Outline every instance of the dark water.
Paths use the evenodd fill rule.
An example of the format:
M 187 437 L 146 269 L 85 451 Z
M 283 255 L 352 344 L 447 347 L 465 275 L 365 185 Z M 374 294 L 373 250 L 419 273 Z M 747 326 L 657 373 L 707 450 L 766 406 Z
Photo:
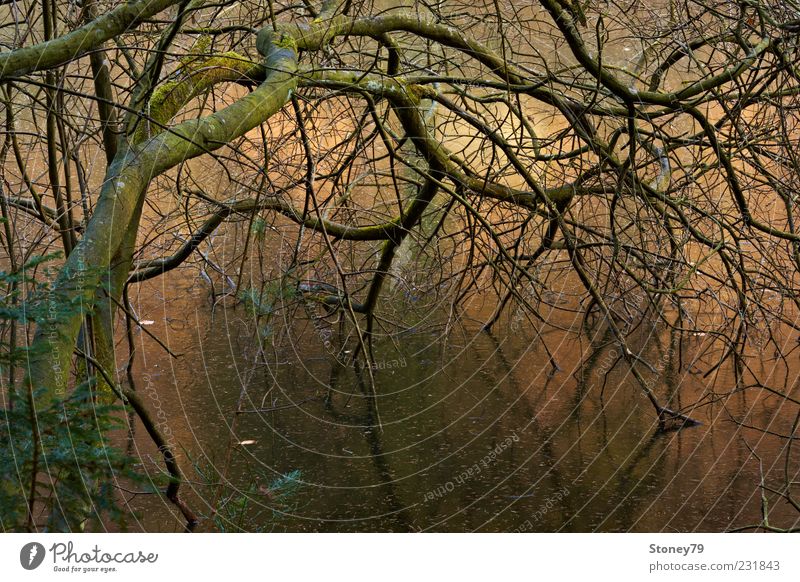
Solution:
M 202 281 L 198 280 L 169 288 L 144 288 L 138 305 L 141 318 L 155 321 L 149 328 L 182 356 L 173 361 L 153 341 L 142 335 L 136 370 L 139 391 L 154 388 L 160 396 L 147 402 L 169 415 L 171 437 L 180 449 L 189 480 L 183 491 L 196 512 L 204 516 L 199 530 L 294 531 L 723 531 L 760 522 L 760 468 L 749 447 L 760 456 L 766 480 L 774 484 L 783 481 L 787 441 L 737 426 L 730 418 L 745 418 L 749 424 L 788 434 L 793 420 L 780 406 L 781 400 L 746 390 L 695 409 L 691 414 L 704 424 L 681 431 L 658 433 L 653 409 L 620 365 L 613 369 L 610 348 L 600 352 L 581 383 L 576 369 L 589 342 L 560 332 L 545 337 L 560 368 L 555 374 L 540 340 L 526 337 L 520 329 L 498 329 L 495 336 L 471 330 L 468 323 L 444 340 L 440 331 L 409 332 L 377 344 L 376 395 L 350 365 L 339 365 L 311 326 L 289 332 L 275 351 L 258 354 L 241 308 L 211 310 Z M 724 371 L 705 379 L 669 361 L 655 390 L 666 400 L 671 389 L 677 395 L 669 404 L 685 406 L 731 387 Z M 142 518 L 136 527 L 164 531 L 180 530 L 181 523 L 170 503 L 142 495 L 132 502 Z M 772 504 L 770 518 L 775 526 L 797 525 L 799 514 L 786 504 Z M 158 457 L 139 430 L 136 442 L 150 472 L 157 473 Z M 269 488 L 276 479 L 291 473 L 295 478 L 285 497 Z M 645 346 L 651 361 L 659 361 L 660 336 Z M 697 350 L 704 338 L 699 338 L 683 350 Z M 790 467 L 798 467 L 798 456 L 792 452 Z M 798 396 L 793 379 L 786 389 Z

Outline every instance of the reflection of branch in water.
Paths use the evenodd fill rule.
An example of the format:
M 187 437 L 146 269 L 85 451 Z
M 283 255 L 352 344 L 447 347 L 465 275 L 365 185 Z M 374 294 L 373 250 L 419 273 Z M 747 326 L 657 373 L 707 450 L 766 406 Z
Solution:
M 511 501 L 506 509 L 518 501 L 532 497 L 534 491 L 545 476 L 550 476 L 555 491 L 565 488 L 564 480 L 558 469 L 558 461 L 561 457 L 554 451 L 552 443 L 553 433 L 543 428 L 538 421 L 538 412 L 536 408 L 548 393 L 548 386 L 555 379 L 555 374 L 548 374 L 543 386 L 531 396 L 528 389 L 524 389 L 518 384 L 513 367 L 506 357 L 501 342 L 489 331 L 485 334 L 495 346 L 493 354 L 496 360 L 505 371 L 504 380 L 510 387 L 515 398 L 511 405 L 516 408 L 525 407 L 530 420 L 524 427 L 514 427 L 521 433 L 527 433 L 535 436 L 535 440 L 541 443 L 538 449 L 529 453 L 527 457 L 497 484 L 467 506 L 473 505 L 490 495 L 493 491 L 510 479 L 531 461 L 537 453 L 541 452 L 549 469 L 545 474 L 519 494 L 510 497 Z M 511 448 L 511 464 L 514 462 L 513 453 L 517 448 Z M 565 502 L 565 510 L 570 511 L 569 502 Z M 499 382 L 494 382 L 494 386 L 500 386 Z
M 657 322 L 652 322 L 648 316 L 650 312 L 649 308 L 642 312 L 636 320 L 629 322 L 628 335 L 624 341 L 618 340 L 620 332 L 608 318 L 602 318 L 594 324 L 603 331 L 593 331 L 586 318 L 583 322 L 583 332 L 589 339 L 591 350 L 588 356 L 584 357 L 576 372 L 575 377 L 578 382 L 578 393 L 582 396 L 588 388 L 588 379 L 591 372 L 604 377 L 600 392 L 600 404 L 604 406 L 605 392 L 610 374 L 622 360 L 625 364 L 658 412 L 659 431 L 670 431 L 699 425 L 701 423 L 681 412 L 680 384 L 676 382 L 675 372 L 680 369 L 683 334 L 678 324 L 681 316 L 677 315 L 676 324 L 669 325 L 670 334 L 666 354 L 661 345 L 662 340 Z M 654 388 L 657 381 L 665 384 L 667 391 L 667 401 L 673 409 L 661 405 L 656 398 Z M 651 364 L 643 353 L 651 344 L 660 355 L 655 365 Z M 629 347 L 628 338 L 645 336 L 635 354 Z M 652 376 L 647 379 L 637 368 L 638 364 L 648 369 Z M 612 348 L 606 352 L 610 345 L 616 345 L 620 349 Z M 601 353 L 605 353 L 605 357 L 600 359 Z M 659 314 L 662 320 L 665 315 Z M 678 406 L 672 405 L 673 400 Z
M 759 466 L 760 484 L 759 482 L 760 498 L 761 523 L 749 525 L 729 530 L 733 532 L 749 531 L 753 530 L 781 533 L 791 533 L 800 532 L 800 528 L 795 520 L 795 525 L 785 528 L 776 527 L 770 523 L 770 515 L 769 500 L 766 493 L 772 493 L 787 502 L 800 514 L 800 503 L 793 497 L 790 486 L 799 484 L 795 481 L 790 481 L 787 474 L 784 486 L 781 490 L 777 490 L 766 485 L 766 481 L 762 459 L 748 443 L 744 441 L 745 446 L 748 448 L 752 456 L 758 461 Z M 800 413 L 799 411 L 792 426 L 792 432 L 796 431 L 800 418 Z M 791 439 L 789 442 L 789 451 L 791 446 Z M 789 460 L 787 451 L 787 466 Z
M 729 530 L 733 532 L 746 531 L 800 532 L 800 499 L 796 498 L 795 490 L 800 487 L 800 483 L 797 479 L 797 458 L 793 454 L 795 441 L 800 439 L 797 433 L 800 426 L 800 407 L 799 405 L 788 433 L 785 434 L 746 424 L 743 420 L 737 419 L 726 409 L 730 418 L 737 426 L 756 431 L 764 435 L 787 441 L 783 447 L 782 483 L 778 486 L 768 486 L 762 459 L 745 439 L 740 437 L 752 456 L 758 461 L 760 479 L 759 486 L 761 502 L 761 523 L 747 525 Z M 792 525 L 784 528 L 778 527 L 770 523 L 770 511 L 768 493 L 787 504 L 797 512 L 797 516 L 792 520 Z M 793 404 L 798 405 L 797 400 L 787 397 Z M 780 460 L 776 458 L 775 465 Z M 770 426 L 774 418 L 769 421 Z
M 588 338 L 591 351 L 579 363 L 573 376 L 577 382 L 577 395 L 582 398 L 588 388 L 588 378 L 599 363 L 599 358 L 602 351 L 607 347 L 611 337 L 611 333 L 608 327 L 604 327 L 604 332 L 600 338 L 596 340 L 597 334 L 592 334 L 588 318 L 584 317 L 583 322 L 584 333 Z M 604 400 L 605 381 L 600 393 L 600 400 L 602 408 Z M 616 366 L 616 360 L 611 367 Z
M 324 401 L 325 409 L 336 421 L 346 420 L 351 427 L 358 427 L 370 450 L 370 456 L 385 492 L 385 498 L 390 510 L 386 517 L 390 517 L 394 522 L 396 531 L 414 531 L 412 524 L 414 520 L 407 507 L 399 498 L 393 474 L 383 447 L 379 426 L 376 420 L 375 396 L 366 387 L 362 374 L 356 374 L 363 393 L 367 395 L 364 399 L 368 408 L 362 413 L 350 414 L 339 412 L 334 407 L 333 394 L 342 393 L 337 386 L 343 368 L 333 362 L 330 375 L 329 391 Z
M 624 531 L 630 531 L 638 518 L 634 512 L 637 507 L 651 501 L 647 495 L 634 495 L 635 488 L 643 487 L 647 491 L 647 483 L 662 484 L 665 480 L 660 476 L 666 469 L 666 446 L 651 465 L 645 468 L 643 477 L 631 486 L 631 482 L 636 478 L 634 474 L 639 464 L 648 457 L 654 446 L 658 443 L 664 443 L 661 432 L 657 432 L 650 435 L 632 457 L 628 463 L 616 469 L 613 475 L 616 479 L 607 479 L 606 484 L 616 484 L 610 495 L 607 487 L 602 487 L 585 503 L 584 507 L 597 496 L 602 495 L 604 503 L 611 509 L 605 516 L 602 521 L 594 525 L 595 529 L 602 531 L 602 525 L 608 521 L 616 514 L 621 515 L 622 522 L 626 524 Z M 661 493 L 660 489 L 656 488 L 652 490 Z
M 185 529 L 188 533 L 194 530 L 198 522 L 197 516 L 181 496 L 179 491 L 181 484 L 186 481 L 172 445 L 161 430 L 161 424 L 154 419 L 144 404 L 138 393 L 116 383 L 108 371 L 104 369 L 97 360 L 80 350 L 76 350 L 79 356 L 86 359 L 97 370 L 120 399 L 125 406 L 129 405 L 136 413 L 148 434 L 160 453 L 170 476 L 170 480 L 165 492 L 166 497 L 177 507 L 186 520 Z

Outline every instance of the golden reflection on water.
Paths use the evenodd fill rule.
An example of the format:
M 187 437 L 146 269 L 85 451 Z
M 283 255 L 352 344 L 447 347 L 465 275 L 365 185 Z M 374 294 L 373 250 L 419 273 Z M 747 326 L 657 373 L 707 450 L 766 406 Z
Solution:
M 760 467 L 750 448 L 761 457 L 766 480 L 781 479 L 787 441 L 736 426 L 731 417 L 779 433 L 790 433 L 792 419 L 782 412 L 780 400 L 760 391 L 742 391 L 691 412 L 703 425 L 675 432 L 657 433 L 653 412 L 622 364 L 616 366 L 613 348 L 602 350 L 582 376 L 577 369 L 588 349 L 587 339 L 563 332 L 551 332 L 545 337 L 561 370 L 554 373 L 541 343 L 507 327 L 496 337 L 475 331 L 452 335 L 446 342 L 436 333 L 405 333 L 399 339 L 401 353 L 382 341 L 375 360 L 385 364 L 375 371 L 377 394 L 374 407 L 352 368 L 339 366 L 311 327 L 291 338 L 268 362 L 257 364 L 242 309 L 211 309 L 202 281 L 189 276 L 164 286 L 157 281 L 142 286 L 137 303 L 141 316 L 156 321 L 152 328 L 181 358 L 172 362 L 154 342 L 142 336 L 143 357 L 136 365 L 136 375 L 150 374 L 177 440 L 194 463 L 214 465 L 240 493 L 226 487 L 224 497 L 248 499 L 248 516 L 238 524 L 222 518 L 226 528 L 305 531 L 720 531 L 760 522 Z M 656 391 L 665 397 L 680 384 L 678 407 L 708 401 L 709 392 L 728 393 L 734 378 L 726 369 L 706 379 L 688 366 L 707 338 L 698 336 L 681 347 L 682 370 L 667 354 L 667 334 L 652 331 L 644 349 L 652 362 L 663 362 Z M 170 504 L 152 498 L 136 500 L 146 529 L 180 530 L 180 519 L 170 519 Z M 297 470 L 302 484 L 287 503 L 276 503 L 263 488 L 249 486 Z M 199 512 L 207 516 L 220 498 L 195 474 L 190 498 Z M 789 527 L 799 517 L 789 506 L 775 506 L 771 520 Z M 797 368 L 788 371 L 788 391 L 795 393 Z M 200 529 L 214 529 L 213 521 L 205 520 Z M 147 452 L 145 437 L 136 441 Z

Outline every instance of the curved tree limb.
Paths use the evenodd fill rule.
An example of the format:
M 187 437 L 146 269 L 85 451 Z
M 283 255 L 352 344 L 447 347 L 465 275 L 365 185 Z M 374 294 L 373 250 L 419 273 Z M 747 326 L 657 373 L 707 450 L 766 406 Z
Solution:
M 134 25 L 181 1 L 179 0 L 140 0 L 131 2 L 124 2 L 109 12 L 67 34 L 33 46 L 20 48 L 9 52 L 0 53 L 0 81 L 10 78 L 63 65 L 81 56 L 98 47 L 105 42 L 121 34 Z
M 67 303 L 81 305 L 74 315 L 55 323 L 48 329 L 38 328 L 32 345 L 39 348 L 30 360 L 27 381 L 34 386 L 44 388 L 48 397 L 65 389 L 69 374 L 71 354 L 85 310 L 91 305 L 102 274 L 111 267 L 111 258 L 122 243 L 130 221 L 134 220 L 150 181 L 158 175 L 186 160 L 218 148 L 262 123 L 286 103 L 296 84 L 295 70 L 297 57 L 294 48 L 265 45 L 264 56 L 269 73 L 266 79 L 256 90 L 222 110 L 201 119 L 188 121 L 120 154 L 110 166 L 94 213 L 88 224 L 86 233 L 67 260 L 54 283 L 53 292 Z

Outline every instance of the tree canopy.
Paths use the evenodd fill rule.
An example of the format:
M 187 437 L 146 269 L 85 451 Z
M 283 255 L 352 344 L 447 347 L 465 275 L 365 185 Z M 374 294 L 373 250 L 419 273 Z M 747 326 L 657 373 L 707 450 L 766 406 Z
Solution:
M 115 320 L 132 315 L 125 307 L 127 288 L 194 262 L 221 224 L 246 224 L 244 247 L 259 245 L 277 261 L 268 279 L 347 318 L 356 331 L 360 355 L 370 369 L 371 339 L 396 323 L 383 314 L 382 297 L 397 287 L 451 313 L 464 309 L 472 297 L 497 297 L 491 308 L 474 315 L 487 332 L 521 318 L 532 336 L 561 325 L 553 313 L 564 312 L 596 328 L 591 341 L 615 344 L 663 427 L 690 422 L 694 405 L 675 407 L 654 389 L 649 375 L 657 368 L 630 339 L 643 320 L 656 321 L 683 337 L 709 337 L 697 359 L 709 373 L 728 365 L 736 372 L 737 388 L 772 386 L 750 357 L 769 348 L 782 358 L 792 353 L 787 342 L 796 335 L 800 262 L 798 124 L 800 6 L 793 1 L 718 0 L 481 2 L 453 0 L 394 2 L 346 0 L 287 2 L 280 0 L 84 0 L 80 2 L 13 0 L 0 2 L 0 86 L 4 123 L 0 161 L 5 258 L 13 271 L 37 253 L 59 247 L 64 258 L 49 292 L 60 304 L 80 307 L 36 327 L 24 376 L 44 403 L 68 389 L 81 365 L 101 375 L 101 381 L 116 389 Z M 562 304 L 547 292 L 564 277 L 574 282 L 574 296 Z M 248 269 L 244 252 L 226 268 L 235 289 Z M 222 187 L 210 186 L 211 170 L 223 173 Z M 165 195 L 176 203 L 155 211 Z

